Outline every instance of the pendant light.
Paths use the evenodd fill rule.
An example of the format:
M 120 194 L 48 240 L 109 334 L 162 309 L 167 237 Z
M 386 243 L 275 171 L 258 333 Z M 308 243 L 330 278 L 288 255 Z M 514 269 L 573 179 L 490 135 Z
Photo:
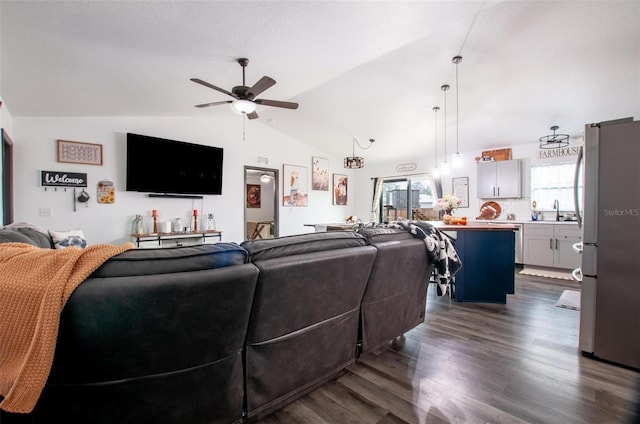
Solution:
M 437 148 L 437 112 L 441 109 L 437 106 L 435 106 L 434 108 L 433 106 L 434 116 L 434 127 L 435 153 L 434 160 L 435 166 L 432 172 L 433 179 L 434 178 L 439 178 L 440 176 L 440 171 L 438 167 Z
M 556 134 L 556 132 L 559 128 L 559 126 L 555 125 L 549 128 L 553 131 L 553 134 L 551 135 L 544 136 L 539 139 L 541 149 L 553 149 L 565 147 L 569 145 L 569 134 Z
M 370 144 L 366 147 L 361 146 L 356 138 L 353 138 L 352 143 L 352 157 L 344 157 L 344 168 L 351 169 L 359 169 L 364 167 L 364 158 L 355 156 L 355 147 L 356 143 L 361 149 L 367 149 L 372 146 L 375 141 L 376 140 L 372 138 L 368 140 Z
M 444 93 L 444 160 L 441 171 L 442 175 L 449 175 L 450 171 L 448 162 L 447 161 L 447 145 L 446 130 L 447 118 L 446 111 L 447 113 L 446 93 L 450 87 L 447 83 L 441 86 L 441 89 Z
M 456 152 L 453 157 L 452 164 L 454 168 L 460 168 L 462 165 L 462 157 L 459 151 L 459 93 L 458 70 L 458 65 L 462 60 L 462 56 L 457 55 L 452 58 L 452 62 L 455 64 L 455 68 L 456 100 Z

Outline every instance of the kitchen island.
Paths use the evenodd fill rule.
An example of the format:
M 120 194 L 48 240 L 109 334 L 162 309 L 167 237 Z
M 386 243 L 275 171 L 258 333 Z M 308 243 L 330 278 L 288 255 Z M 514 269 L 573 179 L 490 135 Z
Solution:
M 456 251 L 462 262 L 462 267 L 454 276 L 454 291 L 456 302 L 467 302 L 506 303 L 507 294 L 515 294 L 515 232 L 520 228 L 516 225 L 510 224 L 481 223 L 473 222 L 463 225 L 451 225 L 436 221 L 429 222 L 452 240 Z

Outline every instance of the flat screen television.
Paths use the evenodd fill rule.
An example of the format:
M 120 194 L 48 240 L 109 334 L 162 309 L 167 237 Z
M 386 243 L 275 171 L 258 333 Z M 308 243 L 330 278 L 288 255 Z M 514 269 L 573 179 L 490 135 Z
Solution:
M 126 190 L 149 193 L 195 195 L 217 195 L 222 194 L 223 148 L 208 146 L 130 133 L 127 134 Z

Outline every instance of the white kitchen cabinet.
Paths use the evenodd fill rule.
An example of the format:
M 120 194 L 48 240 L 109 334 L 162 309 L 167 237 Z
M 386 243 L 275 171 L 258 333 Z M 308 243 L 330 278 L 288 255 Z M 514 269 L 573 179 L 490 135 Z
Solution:
M 529 265 L 568 269 L 574 269 L 580 267 L 581 263 L 581 256 L 573 250 L 572 245 L 582 240 L 581 230 L 576 225 L 566 224 L 526 223 L 524 227 L 523 265 Z
M 477 162 L 477 197 L 482 199 L 489 198 L 520 198 L 522 195 L 522 164 L 521 160 L 514 160 L 487 162 Z

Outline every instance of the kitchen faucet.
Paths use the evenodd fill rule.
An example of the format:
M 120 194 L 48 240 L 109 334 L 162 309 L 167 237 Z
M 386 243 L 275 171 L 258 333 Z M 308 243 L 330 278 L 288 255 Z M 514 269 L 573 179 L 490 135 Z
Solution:
M 555 200 L 554 201 L 553 207 L 556 211 L 556 221 L 560 221 L 559 216 L 559 202 L 557 199 Z

